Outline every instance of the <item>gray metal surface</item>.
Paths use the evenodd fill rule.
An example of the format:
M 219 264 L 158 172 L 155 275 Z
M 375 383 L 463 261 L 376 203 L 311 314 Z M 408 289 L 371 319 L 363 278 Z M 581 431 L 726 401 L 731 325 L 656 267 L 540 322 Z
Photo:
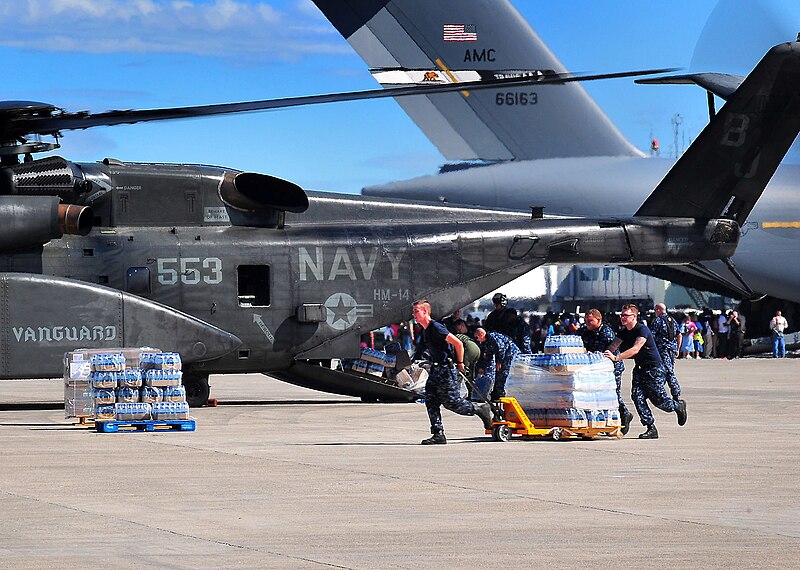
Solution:
M 542 86 L 542 93 L 567 93 L 567 87 L 583 94 L 579 99 L 543 97 L 542 109 L 559 121 L 542 122 L 537 112 L 518 115 L 522 105 L 492 113 L 492 122 L 484 122 L 473 114 L 450 106 L 446 112 L 431 103 L 398 101 L 448 159 L 465 153 L 475 123 L 491 125 L 494 136 L 501 137 L 514 133 L 514 140 L 524 141 L 527 154 L 503 163 L 367 187 L 363 194 L 423 200 L 445 199 L 450 202 L 523 209 L 542 205 L 550 214 L 601 216 L 631 216 L 673 165 L 673 160 L 654 157 L 645 158 L 598 138 L 598 129 L 615 138 L 618 134 L 601 110 L 576 86 Z M 503 37 L 503 44 L 514 43 L 512 51 L 500 50 L 495 62 L 485 61 L 480 67 L 485 71 L 524 69 L 530 64 L 564 69 L 507 0 L 493 1 L 485 16 L 474 10 L 483 6 L 480 2 L 439 2 L 422 6 L 415 0 L 330 2 L 321 0 L 315 2 L 371 68 L 393 64 L 387 54 L 409 56 L 409 38 L 426 38 L 418 44 L 430 47 L 430 53 L 457 55 L 457 50 L 474 44 L 443 42 L 441 27 L 446 22 L 475 23 L 481 49 L 484 38 Z M 800 268 L 796 264 L 774 263 L 774 259 L 795 259 L 800 253 L 798 234 L 800 207 L 797 191 L 800 168 L 796 165 L 781 165 L 747 218 L 742 243 L 732 261 L 752 290 L 800 303 Z M 669 279 L 696 287 L 719 288 L 719 283 L 673 267 Z M 701 79 L 717 83 L 702 86 L 718 90 L 722 81 L 726 98 L 738 84 L 737 80 L 707 76 Z M 678 207 L 693 202 L 692 196 L 662 197 L 660 203 Z M 371 24 L 379 13 L 394 15 L 395 29 Z M 701 175 L 692 186 L 694 195 L 702 198 L 707 175 Z M 708 264 L 719 275 L 732 278 L 724 264 Z M 739 170 L 748 174 L 754 156 L 748 156 Z M 486 160 L 499 158 L 495 152 L 471 157 Z M 572 153 L 553 151 L 566 146 L 576 140 Z M 712 163 L 701 157 L 695 162 L 704 170 Z M 413 67 L 420 62 L 410 56 L 405 65 Z M 584 140 L 592 141 L 588 150 L 582 146 Z M 481 101 L 470 94 L 464 101 Z M 370 42 L 361 41 L 369 34 Z M 513 54 L 513 60 L 502 59 Z
M 491 0 L 393 0 L 389 2 L 366 0 L 314 0 L 316 4 L 372 69 L 474 70 L 523 71 L 545 70 L 564 71 L 564 67 L 550 51 L 510 3 Z M 624 138 L 578 84 L 509 89 L 502 92 L 436 95 L 399 102 L 411 118 L 449 160 L 482 159 L 486 160 L 619 155 L 640 156 L 639 152 Z M 477 37 L 473 42 L 442 41 L 444 24 L 463 24 L 473 26 Z M 497 103 L 499 94 L 504 102 L 507 95 L 516 102 L 511 105 Z M 519 94 L 526 95 L 527 104 L 520 104 Z
M 0 546 L 4 568 L 314 568 L 374 569 L 519 567 L 540 568 L 796 568 L 800 563 L 796 462 L 800 447 L 791 418 L 800 417 L 800 360 L 747 359 L 735 361 L 677 361 L 677 372 L 690 408 L 688 424 L 678 428 L 673 415 L 655 412 L 661 439 L 640 442 L 638 422 L 624 440 L 495 442 L 481 432 L 479 420 L 444 412 L 447 446 L 419 446 L 428 433 L 427 415 L 420 404 L 361 404 L 258 377 L 219 376 L 211 379 L 221 406 L 194 411 L 199 427 L 195 433 L 141 434 L 98 434 L 66 424 L 61 410 L 0 410 L 0 442 L 4 458 L 0 473 Z M 0 403 L 33 399 L 60 400 L 61 382 L 0 382 Z M 227 405 L 235 401 L 270 401 L 267 405 Z M 623 378 L 623 394 L 629 394 L 629 371 Z

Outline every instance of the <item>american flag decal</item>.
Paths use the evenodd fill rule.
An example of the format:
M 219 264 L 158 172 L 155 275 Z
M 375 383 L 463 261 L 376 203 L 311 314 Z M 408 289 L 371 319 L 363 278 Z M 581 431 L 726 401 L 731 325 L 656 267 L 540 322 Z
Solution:
M 473 42 L 477 41 L 477 37 L 476 26 L 473 24 L 443 24 L 443 40 L 446 42 Z

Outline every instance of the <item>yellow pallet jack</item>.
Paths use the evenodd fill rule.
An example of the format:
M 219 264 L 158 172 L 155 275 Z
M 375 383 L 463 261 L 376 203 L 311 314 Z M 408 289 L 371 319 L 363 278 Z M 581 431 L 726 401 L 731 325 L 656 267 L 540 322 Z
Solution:
M 583 427 L 545 426 L 539 427 L 535 426 L 523 409 L 516 398 L 501 397 L 502 413 L 496 413 L 491 430 L 486 430 L 485 434 L 490 434 L 495 441 L 502 442 L 508 442 L 514 434 L 527 438 L 548 437 L 555 441 L 567 438 L 594 439 L 595 437 L 604 436 L 622 438 L 621 426 Z

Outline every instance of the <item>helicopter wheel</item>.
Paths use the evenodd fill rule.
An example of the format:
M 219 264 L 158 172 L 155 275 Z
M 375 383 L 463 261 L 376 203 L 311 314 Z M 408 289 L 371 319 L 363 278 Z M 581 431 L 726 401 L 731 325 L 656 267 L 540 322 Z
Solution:
M 184 374 L 183 381 L 186 391 L 187 404 L 192 408 L 201 407 L 207 405 L 210 393 L 209 379 L 208 375 L 188 375 Z

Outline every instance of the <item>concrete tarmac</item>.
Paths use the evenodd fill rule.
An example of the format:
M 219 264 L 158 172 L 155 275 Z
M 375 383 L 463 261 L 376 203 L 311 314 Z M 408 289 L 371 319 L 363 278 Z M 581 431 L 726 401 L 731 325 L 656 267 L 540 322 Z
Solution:
M 63 395 L 60 381 L 0 381 L 0 565 L 4 568 L 313 568 L 384 569 L 514 567 L 544 568 L 793 568 L 800 567 L 800 494 L 797 481 L 800 446 L 795 422 L 800 416 L 800 360 L 747 359 L 734 361 L 678 361 L 677 370 L 688 405 L 688 425 L 678 428 L 675 416 L 654 409 L 660 440 L 638 440 L 638 422 L 623 440 L 494 442 L 484 435 L 477 419 L 444 412 L 448 446 L 419 446 L 428 433 L 427 415 L 421 404 L 371 404 L 301 389 L 256 375 L 212 377 L 212 395 L 220 399 L 219 407 L 194 410 L 197 432 L 100 434 L 71 424 L 59 409 L 21 409 L 11 404 L 27 401 L 58 402 Z M 629 369 L 623 392 L 629 393 Z

